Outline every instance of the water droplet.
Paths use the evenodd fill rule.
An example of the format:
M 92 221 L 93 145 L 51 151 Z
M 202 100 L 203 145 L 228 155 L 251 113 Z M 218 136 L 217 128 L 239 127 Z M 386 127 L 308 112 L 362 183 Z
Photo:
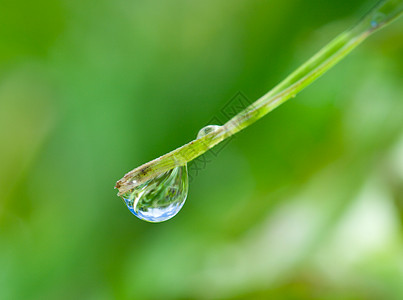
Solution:
M 175 216 L 181 209 L 185 202 L 188 191 L 188 182 L 187 165 L 184 166 L 176 167 L 136 187 L 131 191 L 123 195 L 122 197 L 130 211 L 140 219 L 150 222 L 163 222 Z
M 378 26 L 383 22 L 385 21 L 386 15 L 380 12 L 376 12 L 373 16 L 370 22 L 371 26 L 374 28 Z
M 214 125 L 208 125 L 203 128 L 198 132 L 197 139 L 202 137 L 212 132 L 219 130 L 221 127 L 222 126 Z

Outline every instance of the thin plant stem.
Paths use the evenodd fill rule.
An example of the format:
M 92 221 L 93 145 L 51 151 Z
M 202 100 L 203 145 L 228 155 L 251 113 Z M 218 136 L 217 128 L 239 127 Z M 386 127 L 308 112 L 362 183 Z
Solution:
M 380 2 L 353 27 L 339 35 L 324 47 L 311 58 L 266 94 L 235 116 L 222 126 L 213 131 L 137 168 L 129 172 L 117 182 L 116 187 L 119 191 L 118 195 L 120 196 L 130 191 L 138 185 L 175 167 L 185 165 L 229 137 L 252 124 L 289 99 L 294 97 L 299 92 L 318 78 L 348 54 L 374 32 L 384 27 L 403 13 L 403 0 L 385 0 Z

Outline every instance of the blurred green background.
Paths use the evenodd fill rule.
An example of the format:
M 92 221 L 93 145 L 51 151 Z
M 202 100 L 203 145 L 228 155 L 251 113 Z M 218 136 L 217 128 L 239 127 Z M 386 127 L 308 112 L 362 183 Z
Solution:
M 352 1 L 253 0 L 215 1 L 106 0 L 56 1 L 0 0 L 0 299 L 403 299 L 403 20 L 399 20 L 373 36 L 332 70 L 295 98 L 235 137 L 191 182 L 187 203 L 176 217 L 166 223 L 152 224 L 141 221 L 131 214 L 113 189 L 115 182 L 128 171 L 187 142 L 240 91 L 253 102 L 341 31 L 348 28 L 376 2 L 368 0 Z

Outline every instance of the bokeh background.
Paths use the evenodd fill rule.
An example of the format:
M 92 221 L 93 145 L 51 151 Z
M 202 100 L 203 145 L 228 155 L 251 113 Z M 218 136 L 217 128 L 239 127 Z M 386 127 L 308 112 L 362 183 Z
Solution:
M 208 121 L 220 115 L 223 108 L 239 91 L 251 101 L 256 100 L 342 30 L 348 28 L 376 2 L 368 0 L 309 1 L 295 0 L 212 0 L 198 1 L 172 0 L 64 0 L 5 0 L 0 5 L 0 299 L 403 299 L 403 20 L 399 20 L 373 36 L 343 61 L 296 97 L 235 137 L 192 178 L 187 202 L 180 213 L 170 221 L 159 224 L 146 223 L 133 216 L 113 189 L 115 182 L 128 171 L 191 140 Z

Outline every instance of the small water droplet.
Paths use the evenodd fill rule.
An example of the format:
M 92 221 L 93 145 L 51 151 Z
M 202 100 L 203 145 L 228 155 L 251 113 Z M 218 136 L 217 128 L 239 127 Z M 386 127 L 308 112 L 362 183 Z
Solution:
M 187 165 L 184 166 L 176 167 L 136 187 L 131 191 L 123 195 L 122 197 L 130 211 L 140 219 L 150 222 L 163 222 L 175 216 L 180 211 L 184 204 L 188 193 L 188 180 Z
M 209 125 L 204 127 L 198 132 L 197 139 L 202 137 L 212 132 L 219 130 L 222 127 L 218 125 Z
M 378 26 L 383 22 L 385 21 L 386 15 L 380 12 L 376 12 L 373 16 L 370 22 L 371 26 L 374 28 Z

